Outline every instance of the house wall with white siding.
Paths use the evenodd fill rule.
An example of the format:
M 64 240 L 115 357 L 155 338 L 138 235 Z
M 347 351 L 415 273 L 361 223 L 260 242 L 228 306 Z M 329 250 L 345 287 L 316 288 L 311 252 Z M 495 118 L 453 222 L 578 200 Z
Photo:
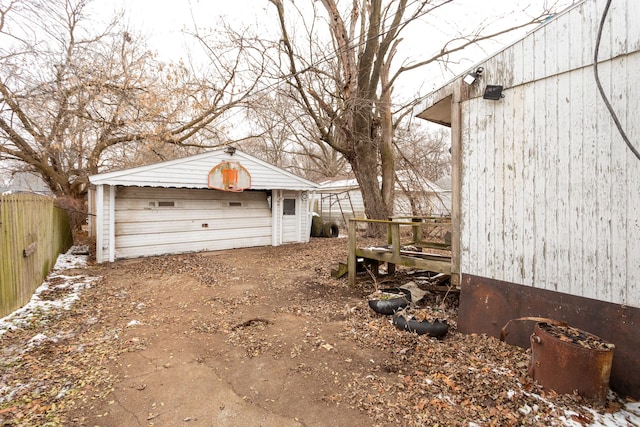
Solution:
M 438 189 L 433 191 L 419 193 L 413 192 L 408 195 L 403 192 L 396 192 L 394 200 L 394 215 L 399 216 L 410 216 L 414 215 L 425 216 L 449 216 L 451 212 L 451 192 Z
M 473 274 L 611 302 L 640 307 L 640 223 L 637 218 L 640 207 L 640 163 L 625 145 L 598 93 L 592 67 L 595 35 L 604 3 L 590 1 L 557 18 L 481 65 L 485 68 L 484 82 L 505 85 L 504 99 L 495 103 L 475 96 L 463 103 L 463 143 L 462 246 L 462 270 Z M 640 66 L 640 2 L 630 0 L 616 2 L 612 7 L 601 44 L 599 74 L 612 105 L 632 141 L 640 142 L 640 126 L 635 116 L 640 107 L 640 87 L 636 84 Z
M 430 95 L 419 117 L 452 127 L 453 185 L 453 244 L 454 271 L 461 276 L 459 329 L 464 332 L 485 333 L 499 337 L 501 327 L 511 319 L 527 316 L 551 317 L 596 334 L 616 345 L 610 385 L 625 395 L 640 397 L 640 361 L 638 328 L 640 323 L 640 162 L 626 145 L 598 91 L 593 66 L 595 43 L 606 0 L 586 0 L 542 25 L 517 42 L 475 66 L 485 68 L 479 80 L 469 87 L 460 76 Z M 640 87 L 637 76 L 640 68 L 640 3 L 636 0 L 613 0 L 603 28 L 597 67 L 603 88 L 631 143 L 640 150 Z M 532 327 L 512 325 L 508 340 L 528 347 Z M 503 98 L 496 101 L 481 98 L 487 84 L 504 86 Z
M 584 2 L 536 29 L 519 41 L 477 65 L 484 68 L 480 81 L 470 88 L 456 80 L 433 95 L 441 98 L 452 93 L 455 85 L 461 86 L 461 143 L 460 246 L 461 272 L 640 308 L 640 220 L 640 175 L 637 160 L 626 146 L 597 90 L 592 63 L 598 26 L 606 2 L 593 0 Z M 612 4 L 603 32 L 600 48 L 598 68 L 603 87 L 631 141 L 640 146 L 640 122 L 636 117 L 640 107 L 640 87 L 637 83 L 640 64 L 640 1 L 619 0 Z M 481 97 L 486 83 L 504 85 L 503 98 L 498 101 L 485 100 Z

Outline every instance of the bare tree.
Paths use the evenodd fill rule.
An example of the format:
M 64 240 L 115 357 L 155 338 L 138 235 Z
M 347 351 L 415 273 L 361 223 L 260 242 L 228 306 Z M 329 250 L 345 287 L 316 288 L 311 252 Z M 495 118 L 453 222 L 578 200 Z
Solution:
M 218 52 L 210 58 L 209 68 L 190 68 L 183 64 L 165 64 L 156 59 L 139 36 L 117 25 L 117 19 L 100 31 L 96 30 L 85 14 L 89 0 L 71 0 L 64 2 L 49 0 L 11 0 L 0 12 L 0 160 L 9 160 L 42 177 L 54 194 L 82 199 L 88 190 L 88 176 L 110 168 L 175 157 L 210 145 L 208 138 L 217 134 L 213 124 L 235 107 L 243 106 L 256 83 L 240 79 L 240 64 L 246 62 L 241 50 Z
M 448 129 L 432 130 L 419 123 L 413 123 L 411 128 L 404 126 L 396 128 L 394 143 L 396 151 L 397 170 L 411 170 L 428 180 L 434 182 L 443 177 L 450 175 L 451 171 L 450 134 Z
M 409 1 L 355 0 L 341 13 L 337 0 L 320 0 L 325 14 L 326 31 L 331 35 L 331 43 L 321 55 L 314 51 L 320 37 L 312 24 L 306 27 L 308 36 L 305 40 L 291 36 L 283 0 L 269 0 L 276 7 L 282 39 L 278 43 L 287 65 L 286 72 L 281 77 L 287 83 L 299 106 L 312 119 L 319 142 L 340 153 L 349 163 L 362 191 L 367 217 L 384 220 L 392 213 L 395 166 L 394 139 L 399 117 L 408 115 L 411 104 L 394 105 L 393 89 L 399 78 L 406 73 L 440 61 L 448 61 L 451 55 L 468 47 L 523 26 L 541 22 L 550 14 L 546 9 L 520 25 L 489 32 L 485 26 L 449 41 L 426 58 L 394 65 L 402 33 L 412 21 L 452 4 L 452 0 Z M 314 17 L 314 23 L 321 22 Z
M 308 115 L 297 106 L 291 95 L 281 90 L 269 91 L 266 95 L 255 98 L 247 110 L 248 121 L 251 125 L 251 133 L 253 137 L 243 145 L 243 149 L 270 163 L 312 180 L 317 180 L 335 176 L 345 173 L 347 163 L 341 155 L 319 140 L 317 132 Z
M 423 125 L 415 123 L 410 129 L 404 126 L 399 126 L 395 131 L 394 142 L 396 157 L 396 188 L 401 190 L 409 204 L 402 213 L 420 216 L 446 213 L 450 212 L 450 195 L 443 196 L 439 193 L 443 189 L 438 186 L 436 181 L 449 176 L 451 171 L 450 139 L 449 130 L 430 130 Z

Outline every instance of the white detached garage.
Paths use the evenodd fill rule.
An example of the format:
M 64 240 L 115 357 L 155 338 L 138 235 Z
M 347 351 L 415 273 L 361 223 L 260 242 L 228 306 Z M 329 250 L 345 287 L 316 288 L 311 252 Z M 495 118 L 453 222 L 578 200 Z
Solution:
M 96 238 L 96 262 L 104 262 L 119 259 L 169 254 L 304 242 L 309 241 L 311 218 L 310 195 L 319 185 L 230 147 L 189 157 L 129 169 L 90 176 L 92 188 L 89 194 L 90 232 Z

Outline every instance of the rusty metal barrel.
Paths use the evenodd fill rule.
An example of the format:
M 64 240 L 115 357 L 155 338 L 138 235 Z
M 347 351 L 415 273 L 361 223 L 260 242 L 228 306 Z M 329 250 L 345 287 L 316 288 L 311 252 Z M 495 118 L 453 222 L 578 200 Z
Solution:
M 609 381 L 613 356 L 614 345 L 590 333 L 568 326 L 561 326 L 544 323 L 537 323 L 531 336 L 531 347 L 532 355 L 529 373 L 545 390 L 551 390 L 561 394 L 568 394 L 576 392 L 590 402 L 604 406 L 609 388 Z

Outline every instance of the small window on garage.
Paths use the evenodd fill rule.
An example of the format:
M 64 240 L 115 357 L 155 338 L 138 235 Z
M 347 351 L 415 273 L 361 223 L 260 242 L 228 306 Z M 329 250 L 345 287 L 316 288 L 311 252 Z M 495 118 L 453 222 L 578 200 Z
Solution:
M 173 201 L 158 201 L 158 207 L 175 207 L 175 202 Z
M 287 199 L 285 198 L 283 202 L 283 215 L 296 215 L 296 200 L 294 199 Z
M 228 201 L 228 206 L 231 207 L 242 207 L 242 202 L 238 201 L 230 201 L 229 203 Z

